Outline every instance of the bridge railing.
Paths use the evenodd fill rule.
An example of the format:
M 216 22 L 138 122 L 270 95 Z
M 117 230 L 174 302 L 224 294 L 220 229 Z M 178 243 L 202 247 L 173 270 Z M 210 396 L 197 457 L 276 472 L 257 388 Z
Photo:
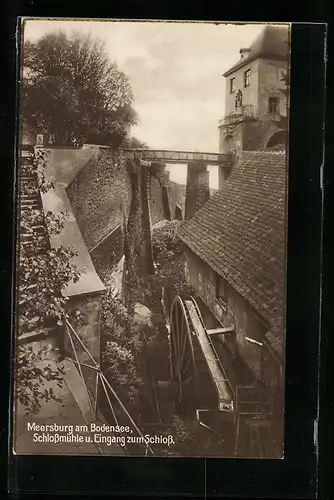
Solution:
M 123 149 L 129 157 L 135 160 L 163 161 L 167 163 L 189 163 L 197 161 L 202 161 L 208 164 L 216 165 L 225 164 L 230 164 L 233 160 L 233 154 L 226 154 L 202 152 L 186 151 L 158 150 L 148 149 L 141 148 L 143 149 Z

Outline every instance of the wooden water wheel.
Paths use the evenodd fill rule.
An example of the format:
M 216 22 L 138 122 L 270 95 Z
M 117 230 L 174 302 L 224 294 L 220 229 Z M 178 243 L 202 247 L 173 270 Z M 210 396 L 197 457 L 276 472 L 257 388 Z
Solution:
M 187 311 L 181 298 L 176 296 L 171 307 L 170 320 L 170 356 L 171 376 L 172 382 L 176 387 L 175 405 L 179 411 L 188 411 L 196 407 L 198 394 L 197 385 L 197 378 L 195 357 L 192 338 L 193 334 Z
M 176 413 L 187 417 L 195 414 L 201 425 L 217 432 L 217 440 L 223 433 L 225 445 L 231 454 L 237 456 L 258 458 L 264 456 L 271 458 L 275 456 L 275 451 L 270 444 L 274 441 L 270 434 L 271 422 L 271 410 L 266 402 L 264 409 L 258 408 L 258 404 L 261 399 L 257 389 L 253 395 L 253 391 L 258 387 L 253 385 L 238 386 L 238 391 L 231 384 L 223 365 L 224 361 L 229 367 L 231 372 L 231 363 L 228 359 L 228 351 L 224 354 L 222 350 L 217 348 L 221 345 L 214 341 L 216 335 L 230 334 L 235 328 L 221 326 L 211 329 L 207 329 L 203 319 L 199 305 L 193 297 L 183 301 L 180 296 L 176 296 L 172 304 L 170 316 L 170 340 L 171 392 Z M 240 396 L 240 387 L 243 387 L 243 397 Z

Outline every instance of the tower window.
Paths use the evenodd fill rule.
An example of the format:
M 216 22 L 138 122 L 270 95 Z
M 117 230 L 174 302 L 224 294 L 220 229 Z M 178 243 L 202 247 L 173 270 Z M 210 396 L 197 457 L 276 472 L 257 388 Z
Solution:
M 279 98 L 275 97 L 269 97 L 269 113 L 274 114 L 275 114 L 278 112 Z
M 251 70 L 249 69 L 245 71 L 244 76 L 244 87 L 246 87 L 250 86 L 251 80 Z
M 235 89 L 235 79 L 234 77 L 230 79 L 230 93 L 234 93 Z

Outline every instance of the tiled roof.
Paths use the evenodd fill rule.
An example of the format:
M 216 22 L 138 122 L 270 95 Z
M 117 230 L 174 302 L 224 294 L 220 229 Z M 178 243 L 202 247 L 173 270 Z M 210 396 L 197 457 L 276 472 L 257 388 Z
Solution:
M 239 292 L 275 331 L 276 345 L 274 347 L 277 353 L 283 338 L 285 256 L 285 211 L 286 189 L 286 157 L 284 152 L 272 151 L 258 151 L 254 152 L 243 152 L 241 159 L 234 165 L 231 175 L 224 183 L 221 189 L 188 221 L 184 221 L 179 227 L 179 236 L 187 246 L 230 284 L 235 290 Z
M 284 24 L 282 25 L 266 25 L 258 36 L 250 46 L 248 55 L 240 60 L 228 70 L 224 74 L 224 76 L 228 76 L 232 72 L 245 65 L 250 61 L 258 57 L 268 57 L 272 56 L 279 59 L 287 59 L 289 49 L 288 45 L 289 37 L 289 24 Z
M 267 341 L 271 346 L 280 360 L 283 360 L 284 356 L 284 346 L 283 337 L 284 339 L 281 321 L 279 321 L 279 324 L 271 328 L 265 335 L 265 337 Z

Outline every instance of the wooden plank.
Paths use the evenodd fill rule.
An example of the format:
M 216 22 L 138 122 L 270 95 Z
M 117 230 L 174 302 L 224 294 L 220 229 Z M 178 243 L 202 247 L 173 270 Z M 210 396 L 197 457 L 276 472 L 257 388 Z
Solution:
M 213 329 L 208 329 L 206 330 L 208 335 L 214 335 L 221 334 L 232 333 L 235 331 L 234 326 L 229 326 L 231 327 L 224 327 Z
M 194 304 L 190 301 L 185 301 L 185 304 L 188 310 L 194 331 L 197 337 L 208 366 L 210 375 L 218 393 L 219 405 L 221 409 L 227 409 L 229 406 L 231 411 L 233 407 L 233 393 L 225 373 L 222 371 L 221 366 L 216 357 L 205 330 L 199 317 Z

